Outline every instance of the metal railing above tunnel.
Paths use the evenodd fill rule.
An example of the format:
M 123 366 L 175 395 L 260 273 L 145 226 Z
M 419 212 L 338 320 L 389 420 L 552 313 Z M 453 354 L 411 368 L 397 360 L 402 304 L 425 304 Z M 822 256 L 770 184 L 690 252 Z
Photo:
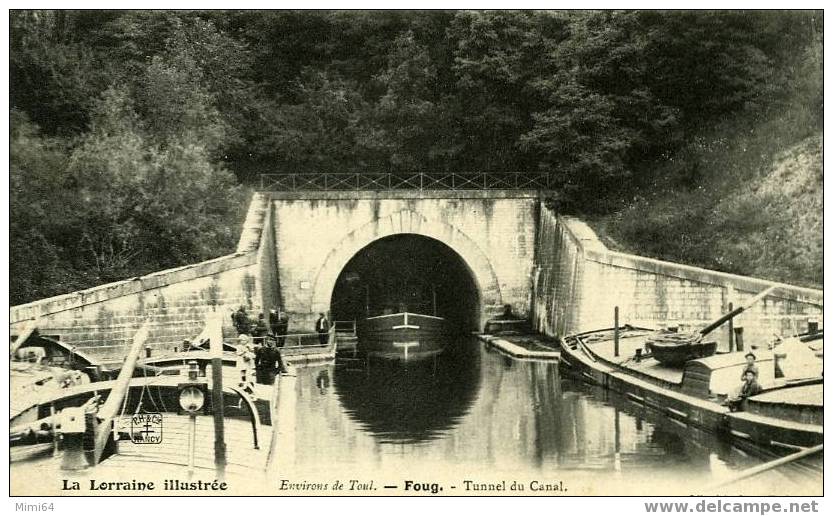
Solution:
M 489 172 L 467 173 L 437 172 L 393 173 L 291 173 L 261 174 L 261 189 L 268 191 L 379 191 L 402 190 L 545 190 L 551 188 L 551 178 L 549 172 Z

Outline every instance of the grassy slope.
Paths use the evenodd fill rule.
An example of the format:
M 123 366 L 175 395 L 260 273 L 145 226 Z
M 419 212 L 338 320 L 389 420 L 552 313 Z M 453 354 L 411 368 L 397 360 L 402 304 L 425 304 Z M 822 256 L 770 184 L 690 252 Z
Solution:
M 748 275 L 821 289 L 823 276 L 822 253 L 823 234 L 822 145 L 821 132 L 808 112 L 791 113 L 761 121 L 740 119 L 728 122 L 692 139 L 682 151 L 656 167 L 656 181 L 618 212 L 588 221 L 612 249 L 734 273 Z

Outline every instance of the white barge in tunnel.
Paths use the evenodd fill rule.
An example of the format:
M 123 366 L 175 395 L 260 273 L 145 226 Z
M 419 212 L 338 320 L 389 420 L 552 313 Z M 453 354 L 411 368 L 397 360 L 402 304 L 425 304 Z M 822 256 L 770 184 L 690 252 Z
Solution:
M 443 351 L 449 330 L 447 321 L 442 317 L 405 312 L 369 317 L 363 320 L 359 327 L 359 347 L 368 354 L 383 358 L 409 360 L 416 360 L 435 356 Z

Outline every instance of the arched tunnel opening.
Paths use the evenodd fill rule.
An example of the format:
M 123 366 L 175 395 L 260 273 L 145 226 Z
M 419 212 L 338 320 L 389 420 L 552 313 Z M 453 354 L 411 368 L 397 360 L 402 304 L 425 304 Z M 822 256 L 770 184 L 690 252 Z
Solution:
M 331 317 L 335 320 L 360 320 L 387 313 L 405 311 L 444 317 L 449 323 L 449 328 L 455 332 L 468 332 L 478 328 L 480 319 L 480 296 L 474 275 L 461 256 L 445 244 L 435 239 L 415 234 L 400 234 L 382 238 L 371 243 L 356 253 L 344 267 L 336 281 L 331 300 Z

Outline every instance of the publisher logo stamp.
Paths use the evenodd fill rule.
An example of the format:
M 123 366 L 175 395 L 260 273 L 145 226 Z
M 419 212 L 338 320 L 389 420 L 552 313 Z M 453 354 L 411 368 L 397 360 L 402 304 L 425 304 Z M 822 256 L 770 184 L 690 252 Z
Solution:
M 162 442 L 163 434 L 163 416 L 159 413 L 146 413 L 144 414 L 137 414 L 130 417 L 130 434 L 132 442 L 138 444 L 158 444 Z

